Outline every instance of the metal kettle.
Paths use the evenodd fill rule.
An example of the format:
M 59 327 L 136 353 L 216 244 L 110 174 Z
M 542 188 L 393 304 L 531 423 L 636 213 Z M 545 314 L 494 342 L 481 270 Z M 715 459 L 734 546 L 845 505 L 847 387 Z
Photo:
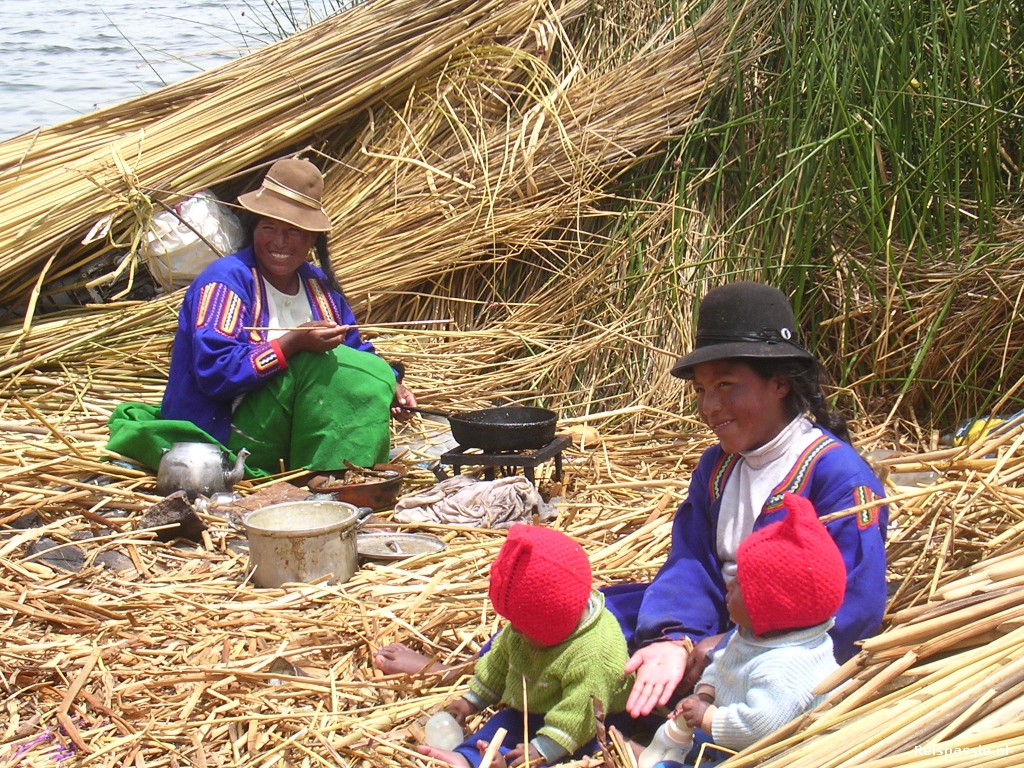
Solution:
M 233 465 L 228 453 L 215 444 L 198 442 L 177 442 L 164 452 L 159 464 L 156 487 L 159 494 L 167 495 L 183 489 L 191 500 L 199 495 L 210 496 L 217 493 L 230 491 L 233 485 L 242 479 L 245 467 L 245 459 L 250 453 L 245 447 L 239 451 Z

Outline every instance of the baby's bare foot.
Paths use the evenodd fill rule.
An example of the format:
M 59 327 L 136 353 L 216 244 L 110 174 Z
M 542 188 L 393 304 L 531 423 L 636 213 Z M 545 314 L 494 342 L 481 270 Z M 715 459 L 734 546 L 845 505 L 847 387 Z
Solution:
M 376 651 L 374 655 L 374 665 L 386 674 L 397 674 L 402 673 L 411 675 L 427 673 L 442 673 L 450 668 L 423 654 L 416 652 L 401 643 L 393 643 Z

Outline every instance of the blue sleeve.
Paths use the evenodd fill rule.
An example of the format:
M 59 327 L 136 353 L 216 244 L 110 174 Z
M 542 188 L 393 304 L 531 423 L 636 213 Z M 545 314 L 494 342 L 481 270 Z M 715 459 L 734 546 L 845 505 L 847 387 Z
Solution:
M 223 283 L 209 282 L 190 290 L 182 307 L 179 319 L 179 332 L 190 333 L 192 337 L 192 369 L 200 390 L 211 399 L 228 400 L 261 386 L 267 378 L 284 369 L 286 365 L 277 344 L 260 340 L 244 328 L 252 324 L 251 307 L 247 305 L 244 297 Z
M 657 640 L 687 636 L 694 642 L 723 631 L 728 625 L 728 615 L 725 603 L 725 586 L 716 547 L 717 510 L 711 508 L 709 486 L 710 474 L 722 451 L 717 446 L 706 451 L 692 477 L 687 498 L 678 509 L 673 523 L 671 547 L 666 561 L 645 591 L 639 611 L 634 642 L 639 647 Z
M 837 661 L 841 663 L 858 653 L 855 641 L 874 635 L 879 630 L 887 602 L 885 538 L 888 521 L 888 507 L 880 505 L 861 514 L 850 515 L 828 522 L 826 526 L 841 552 L 847 571 L 847 583 L 844 601 L 837 614 L 834 627 L 831 631 Z M 852 447 L 843 444 L 840 448 L 822 456 L 813 473 L 807 495 L 820 516 L 843 511 L 875 498 L 884 497 L 881 484 L 870 468 Z

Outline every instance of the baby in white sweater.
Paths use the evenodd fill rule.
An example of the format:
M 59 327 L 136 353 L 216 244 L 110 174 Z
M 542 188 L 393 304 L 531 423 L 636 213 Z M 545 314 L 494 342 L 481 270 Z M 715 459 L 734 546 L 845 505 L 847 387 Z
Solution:
M 841 553 L 818 518 L 811 501 L 787 492 L 784 501 L 787 517 L 752 533 L 737 549 L 737 577 L 727 586 L 727 608 L 737 630 L 705 670 L 692 695 L 681 701 L 672 717 L 682 716 L 688 725 L 710 735 L 714 743 L 732 750 L 741 750 L 818 704 L 823 697 L 811 693 L 837 667 L 828 631 L 845 595 L 846 571 Z

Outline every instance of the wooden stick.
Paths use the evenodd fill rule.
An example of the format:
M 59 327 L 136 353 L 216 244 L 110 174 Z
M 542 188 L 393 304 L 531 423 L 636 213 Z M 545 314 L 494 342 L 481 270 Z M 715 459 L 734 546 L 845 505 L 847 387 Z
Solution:
M 442 319 L 418 320 L 387 322 L 371 324 L 364 323 L 360 324 L 342 325 L 338 325 L 339 328 L 349 328 L 372 329 L 398 327 L 433 324 L 454 322 L 451 318 L 444 318 Z M 248 331 L 263 331 L 278 330 L 285 331 L 312 330 L 319 326 L 279 327 L 271 327 L 253 326 L 242 328 Z
M 499 728 L 495 733 L 486 750 L 481 761 L 479 768 L 489 768 L 508 731 L 503 728 Z

